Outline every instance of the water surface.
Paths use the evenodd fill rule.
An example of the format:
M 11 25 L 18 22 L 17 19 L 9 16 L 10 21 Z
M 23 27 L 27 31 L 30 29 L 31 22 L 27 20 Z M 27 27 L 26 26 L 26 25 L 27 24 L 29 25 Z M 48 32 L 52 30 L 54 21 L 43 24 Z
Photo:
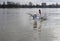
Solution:
M 31 9 L 27 8 L 23 8 L 11 9 L 1 9 L 0 7 L 0 41 L 59 41 L 60 39 L 60 31 L 59 33 L 60 29 L 60 8 L 29 8 Z M 36 13 L 38 14 L 38 10 L 41 9 L 42 13 L 42 15 L 43 17 L 45 13 L 46 15 L 48 19 L 48 20 L 45 21 L 41 23 L 40 22 L 39 20 L 37 21 L 38 25 L 36 29 L 33 28 L 34 25 L 33 24 L 34 22 L 31 16 L 29 16 L 29 13 L 33 14 Z M 38 29 L 40 26 L 41 24 L 41 28 L 39 29 Z

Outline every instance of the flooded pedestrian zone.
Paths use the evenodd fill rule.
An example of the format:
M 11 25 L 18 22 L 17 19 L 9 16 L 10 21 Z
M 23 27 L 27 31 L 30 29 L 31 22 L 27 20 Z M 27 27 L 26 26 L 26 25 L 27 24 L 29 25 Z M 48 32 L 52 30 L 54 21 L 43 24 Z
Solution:
M 31 9 L 27 8 L 18 8 L 14 9 L 16 8 L 12 9 L 11 8 L 9 9 L 0 9 L 0 41 L 60 41 L 60 8 L 30 8 Z M 43 21 L 45 20 L 40 21 L 42 20 L 40 19 L 37 20 L 37 24 L 36 26 L 35 24 L 36 28 L 34 28 L 34 22 L 33 18 L 28 14 L 38 13 L 38 10 L 41 9 L 42 15 L 42 16 L 46 15 L 47 19 L 48 20 Z M 24 12 L 23 13 L 23 11 L 24 11 Z

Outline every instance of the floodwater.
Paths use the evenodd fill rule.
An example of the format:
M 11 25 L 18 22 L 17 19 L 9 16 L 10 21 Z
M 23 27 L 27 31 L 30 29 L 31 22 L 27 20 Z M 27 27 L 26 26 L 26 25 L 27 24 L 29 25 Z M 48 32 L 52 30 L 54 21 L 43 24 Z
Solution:
M 0 41 L 60 41 L 60 8 L 30 8 L 31 9 L 27 8 L 16 8 L 10 9 L 12 8 L 8 9 L 1 9 L 0 7 Z M 38 10 L 41 9 L 42 13 L 42 16 L 46 15 L 47 16 L 47 20 L 46 20 L 42 22 L 40 22 L 39 18 L 37 21 L 37 28 L 32 28 L 34 27 L 33 23 L 34 25 L 34 21 L 33 18 L 28 14 L 32 14 L 37 13 L 38 15 Z

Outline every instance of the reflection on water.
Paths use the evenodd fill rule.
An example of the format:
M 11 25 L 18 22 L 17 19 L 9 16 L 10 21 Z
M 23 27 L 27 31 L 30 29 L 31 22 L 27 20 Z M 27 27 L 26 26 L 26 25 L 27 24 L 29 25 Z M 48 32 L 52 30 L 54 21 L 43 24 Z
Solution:
M 60 21 L 59 23 L 60 19 L 60 17 L 59 19 L 60 15 L 59 12 L 60 14 L 60 9 L 53 8 L 55 9 L 49 8 L 51 9 L 47 8 L 40 8 L 42 12 L 42 16 L 44 16 L 44 14 L 46 14 L 48 19 L 46 21 L 40 22 L 40 20 L 37 21 L 37 28 L 33 28 L 34 26 L 33 27 L 34 21 L 31 16 L 28 15 L 28 13 L 34 14 L 32 13 L 38 13 L 39 8 L 31 8 L 33 9 L 25 8 L 27 9 L 23 8 L 19 8 L 15 9 L 0 9 L 0 41 L 59 41 L 60 37 L 59 38 L 60 34 L 59 36 L 60 32 L 59 33 L 60 29 L 59 26 L 60 28 Z M 23 13 L 23 11 L 24 11 L 24 12 Z M 53 15 L 53 13 L 54 13 L 54 14 Z

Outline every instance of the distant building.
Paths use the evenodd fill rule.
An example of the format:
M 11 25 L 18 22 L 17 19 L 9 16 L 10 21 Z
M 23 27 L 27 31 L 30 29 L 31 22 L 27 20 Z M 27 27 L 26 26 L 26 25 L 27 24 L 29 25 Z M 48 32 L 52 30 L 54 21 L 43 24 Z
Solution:
M 46 3 L 42 3 L 42 6 L 46 6 Z
M 56 6 L 58 6 L 58 3 L 56 3 Z
M 14 2 L 7 2 L 8 5 L 15 4 Z
M 3 5 L 5 5 L 5 2 L 3 2 Z
M 33 5 L 32 2 L 29 2 L 29 6 L 32 6 Z

